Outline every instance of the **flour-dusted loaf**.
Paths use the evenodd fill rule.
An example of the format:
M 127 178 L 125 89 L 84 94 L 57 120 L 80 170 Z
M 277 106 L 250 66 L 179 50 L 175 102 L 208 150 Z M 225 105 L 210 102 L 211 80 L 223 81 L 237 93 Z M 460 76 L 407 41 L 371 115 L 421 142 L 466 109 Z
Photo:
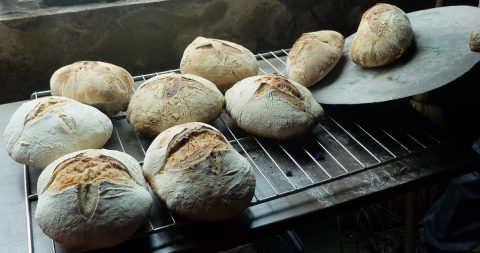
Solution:
M 143 83 L 132 97 L 127 113 L 128 122 L 133 126 L 136 131 L 145 136 L 155 136 L 166 129 L 170 127 L 184 123 L 197 121 L 207 123 L 212 121 L 218 117 L 222 110 L 224 102 L 224 98 L 222 94 L 213 83 L 203 78 L 194 75 L 186 74 L 173 74 L 160 75 L 152 78 Z
M 202 37 L 198 37 L 185 49 L 180 65 L 180 69 L 181 73 L 198 75 L 209 80 L 215 84 L 220 88 L 228 88 L 237 82 L 247 77 L 253 76 L 258 74 L 259 66 L 253 53 L 246 48 L 238 44 L 232 42 L 216 39 L 211 39 Z
M 353 62 L 366 68 L 383 66 L 396 60 L 405 52 L 412 42 L 413 34 L 411 25 L 407 15 L 402 10 L 395 6 L 388 4 L 377 4 L 366 11 L 363 15 L 356 34 L 355 34 L 349 49 L 349 55 Z
M 342 56 L 345 38 L 339 33 L 335 31 L 324 30 L 315 32 L 305 33 L 295 42 L 290 51 L 287 58 L 286 65 L 287 74 L 288 78 L 301 84 L 307 87 L 314 85 L 328 74 L 338 62 Z
M 478 30 L 476 30 L 471 33 L 469 46 L 471 50 L 476 52 L 480 52 L 480 29 Z
M 239 82 L 226 92 L 225 97 L 227 111 L 238 126 L 247 132 L 256 135 L 276 139 L 287 139 L 299 136 L 308 132 L 311 128 L 317 124 L 323 115 L 323 108 L 317 103 L 309 90 L 303 86 L 293 81 L 281 76 L 254 76 L 243 80 Z
M 255 187 L 255 180 L 254 173 L 248 161 L 234 149 L 220 132 L 212 126 L 197 122 L 192 122 L 170 128 L 158 135 L 146 152 L 143 168 L 144 174 L 149 184 L 160 199 L 165 202 L 168 208 L 178 215 L 193 220 L 206 222 L 226 220 L 239 214 L 248 206 L 252 199 Z
M 133 77 L 124 69 L 115 65 L 98 61 L 79 61 L 61 68 L 54 72 L 50 81 L 50 86 L 52 95 L 69 97 L 83 103 L 91 105 L 97 108 L 109 116 L 112 116 L 121 111 L 126 111 L 130 99 L 133 83 Z
M 35 220 L 44 233 L 54 240 L 70 248 L 79 248 L 94 249 L 110 247 L 118 244 L 130 238 L 139 227 L 146 221 L 153 201 L 151 196 L 147 189 L 147 185 L 138 162 L 132 157 L 125 153 L 111 150 L 99 149 L 89 149 L 68 154 L 59 158 L 42 171 L 37 183 L 38 202 L 35 214 Z
M 109 118 L 104 114 L 95 108 L 65 97 L 53 97 L 44 97 L 29 101 L 23 104 L 15 111 L 6 127 L 4 135 L 8 154 L 17 162 L 39 168 L 43 168 L 56 159 L 71 152 L 89 148 L 101 148 L 107 142 L 111 135 L 113 127 Z

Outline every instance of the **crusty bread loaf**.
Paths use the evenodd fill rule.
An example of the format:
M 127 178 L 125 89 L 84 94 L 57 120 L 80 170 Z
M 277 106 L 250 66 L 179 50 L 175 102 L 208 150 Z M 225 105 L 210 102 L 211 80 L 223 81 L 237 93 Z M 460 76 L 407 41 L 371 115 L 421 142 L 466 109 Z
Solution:
M 353 62 L 366 68 L 382 66 L 392 62 L 399 58 L 410 45 L 413 37 L 413 33 L 410 22 L 407 15 L 403 11 L 397 7 L 389 4 L 377 4 L 366 11 L 363 15 L 356 34 L 355 34 L 349 49 L 349 55 Z
M 255 57 L 252 52 L 242 46 L 232 42 L 222 40 L 197 37 L 185 50 L 181 59 L 180 68 L 181 73 L 186 74 L 192 74 L 200 76 L 209 80 L 215 84 L 220 88 L 228 88 L 237 82 L 247 77 L 257 75 L 259 67 Z
M 100 148 L 107 142 L 111 135 L 113 127 L 109 118 L 101 112 L 95 108 L 65 97 L 44 97 L 24 103 L 15 111 L 5 129 L 5 134 L 6 147 L 9 155 L 17 162 L 39 168 L 43 168 L 56 159 L 71 152 L 89 148 Z
M 480 52 L 480 29 L 472 32 L 470 37 L 470 41 L 469 45 L 471 50 L 476 52 Z
M 294 81 L 289 80 L 281 76 L 254 76 L 243 80 L 239 82 L 226 92 L 225 97 L 227 111 L 238 126 L 247 132 L 256 135 L 276 139 L 287 139 L 305 134 L 307 132 L 318 123 L 323 115 L 323 108 L 317 103 L 308 89 Z
M 213 121 L 221 113 L 224 102 L 224 98 L 222 94 L 213 83 L 203 78 L 194 75 L 186 74 L 164 74 L 152 78 L 143 83 L 132 97 L 127 113 L 127 118 L 130 124 L 141 134 L 147 136 L 155 136 L 166 129 L 170 127 L 184 123 L 197 121 L 207 123 Z
M 338 62 L 342 56 L 344 44 L 344 37 L 336 31 L 325 30 L 303 34 L 300 38 L 296 40 L 289 53 L 287 58 L 286 65 L 287 74 L 289 79 L 297 82 L 307 87 L 314 85 L 328 74 Z
M 147 190 L 147 186 L 140 167 L 137 161 L 126 153 L 110 150 L 98 150 L 90 149 L 68 154 L 54 161 L 40 175 L 37 186 L 38 202 L 35 214 L 35 221 L 45 233 L 54 240 L 70 248 L 81 248 L 94 249 L 110 247 L 127 240 L 147 219 L 152 202 L 152 197 Z
M 192 220 L 208 222 L 226 220 L 239 214 L 247 207 L 252 199 L 255 187 L 255 179 L 253 171 L 248 161 L 235 150 L 218 130 L 206 124 L 196 122 L 192 122 L 170 128 L 158 135 L 147 150 L 143 167 L 145 177 L 152 188 L 161 200 L 165 202 L 168 208 L 177 214 Z
M 91 105 L 97 108 L 109 116 L 112 116 L 121 111 L 126 111 L 129 102 L 133 84 L 133 78 L 126 70 L 118 66 L 112 64 L 96 61 L 80 61 L 60 68 L 51 76 L 50 85 L 52 95 L 69 97 L 83 103 Z

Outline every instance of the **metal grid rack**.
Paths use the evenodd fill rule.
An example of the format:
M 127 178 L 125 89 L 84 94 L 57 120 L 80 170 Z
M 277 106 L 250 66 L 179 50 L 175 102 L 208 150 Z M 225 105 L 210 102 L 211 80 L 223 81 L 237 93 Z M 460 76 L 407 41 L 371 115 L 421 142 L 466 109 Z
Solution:
M 211 124 L 222 132 L 233 146 L 249 161 L 254 169 L 257 181 L 256 191 L 251 206 L 263 203 L 290 195 L 334 181 L 339 180 L 410 155 L 430 149 L 445 143 L 449 143 L 452 139 L 449 135 L 435 127 L 429 122 L 400 101 L 378 105 L 336 106 L 324 105 L 326 116 L 312 131 L 310 135 L 303 138 L 289 141 L 276 141 L 248 135 L 237 127 L 228 114 L 224 112 Z M 35 248 L 52 248 L 52 252 L 69 252 L 65 248 L 46 237 L 35 223 L 33 217 L 37 199 L 36 182 L 41 171 L 24 166 L 28 241 L 29 252 L 34 252 Z M 114 129 L 112 136 L 105 148 L 118 150 L 128 153 L 143 163 L 145 152 L 153 139 L 141 137 L 127 124 L 125 114 L 121 114 L 112 118 Z M 169 212 L 153 194 L 155 201 L 148 223 L 136 233 L 136 238 L 189 225 L 188 221 L 182 220 Z M 289 50 L 280 50 L 257 55 L 261 74 L 275 74 L 286 75 L 285 62 Z M 135 76 L 134 92 L 143 81 L 160 74 L 178 72 L 178 70 L 169 70 L 162 72 Z M 34 92 L 32 98 L 49 95 L 50 91 Z

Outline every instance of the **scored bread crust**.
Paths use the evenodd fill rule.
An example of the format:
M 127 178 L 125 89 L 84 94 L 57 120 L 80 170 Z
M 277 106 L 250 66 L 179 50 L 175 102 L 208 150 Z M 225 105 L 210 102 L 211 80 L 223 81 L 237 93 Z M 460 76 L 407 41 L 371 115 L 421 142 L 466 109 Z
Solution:
M 152 198 L 146 188 L 146 183 L 138 162 L 132 157 L 122 152 L 104 149 L 100 150 L 91 149 L 70 153 L 56 160 L 43 170 L 38 180 L 37 189 L 39 198 L 35 214 L 35 220 L 42 230 L 52 239 L 70 248 L 94 249 L 110 247 L 118 244 L 130 238 L 139 226 L 143 224 L 148 216 L 152 202 Z
M 473 31 L 470 36 L 470 40 L 469 44 L 470 50 L 477 52 L 480 52 L 480 28 L 479 30 Z
M 252 52 L 246 48 L 238 44 L 223 40 L 206 38 L 202 37 L 197 37 L 192 43 L 188 45 L 183 54 L 180 65 L 180 71 L 184 74 L 192 74 L 200 76 L 212 82 L 220 88 L 228 88 L 237 82 L 247 77 L 257 75 L 259 68 L 258 62 Z
M 412 42 L 413 34 L 411 25 L 407 15 L 398 7 L 388 4 L 377 4 L 366 11 L 363 15 L 357 31 L 353 39 L 349 49 L 349 55 L 353 62 L 366 68 L 383 66 L 392 62 L 399 58 L 405 52 Z
M 288 78 L 301 84 L 307 87 L 309 87 L 315 84 L 326 76 L 331 71 L 341 58 L 343 52 L 344 42 L 344 37 L 336 31 L 324 30 L 315 32 L 305 33 L 298 39 L 294 43 L 288 55 L 286 63 L 286 67 Z
M 44 97 L 29 101 L 23 104 L 15 111 L 6 127 L 4 135 L 8 154 L 17 162 L 39 168 L 44 168 L 51 162 L 63 155 L 76 151 L 89 148 L 100 148 L 107 142 L 111 135 L 113 128 L 111 121 L 107 116 L 95 108 L 65 97 Z
M 225 96 L 226 104 L 226 110 L 239 127 L 245 131 L 252 134 L 264 137 L 283 140 L 303 135 L 319 122 L 323 115 L 323 108 L 316 101 L 308 89 L 301 85 L 282 76 L 255 76 L 243 80 L 239 82 L 226 92 Z
M 134 81 L 128 71 L 118 66 L 108 63 L 97 61 L 80 61 L 69 65 L 64 66 L 53 73 L 50 82 L 50 86 L 52 95 L 69 97 L 80 102 L 94 106 L 106 114 L 111 117 L 121 111 L 125 111 L 128 105 Z
M 196 122 L 192 122 L 170 128 L 158 135 L 149 148 L 146 153 L 143 169 L 146 179 L 159 198 L 166 203 L 167 207 L 175 213 L 192 220 L 208 222 L 226 220 L 239 214 L 248 206 L 252 199 L 255 187 L 255 179 L 253 171 L 248 161 L 235 150 L 218 130 L 206 124 Z
M 222 94 L 212 82 L 198 76 L 187 74 L 164 74 L 152 78 L 143 83 L 132 97 L 127 112 L 127 119 L 136 131 L 145 136 L 155 136 L 166 129 L 170 127 L 188 122 L 195 122 L 195 121 L 208 123 L 216 119 L 220 114 L 222 110 L 224 102 L 224 98 Z

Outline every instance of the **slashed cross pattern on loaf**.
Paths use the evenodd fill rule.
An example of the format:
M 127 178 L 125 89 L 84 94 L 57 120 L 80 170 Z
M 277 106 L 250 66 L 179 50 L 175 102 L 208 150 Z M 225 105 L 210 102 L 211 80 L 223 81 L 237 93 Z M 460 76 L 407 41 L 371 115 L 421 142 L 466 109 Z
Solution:
M 62 99 L 54 98 L 49 98 L 47 101 L 43 100 L 37 104 L 33 110 L 27 115 L 25 119 L 24 124 L 25 125 L 31 121 L 32 121 L 39 118 L 46 113 L 52 111 L 56 108 L 60 107 L 70 101 Z
M 303 99 L 298 89 L 287 80 L 287 79 L 279 77 L 265 76 L 255 81 L 260 84 L 258 88 L 254 94 L 255 97 L 259 97 L 264 96 L 270 93 L 275 91 L 279 91 L 282 96 L 290 103 L 305 112 L 305 108 L 304 104 Z
M 206 157 L 211 155 L 212 170 L 218 176 L 221 172 L 221 158 L 213 151 L 225 150 L 229 147 L 224 141 L 223 136 L 219 133 L 209 129 L 204 128 L 202 129 L 187 129 L 176 135 L 169 145 L 169 154 L 165 157 L 168 157 L 162 170 L 159 171 L 160 173 L 169 170 L 181 170 L 189 168 L 192 164 L 196 163 Z
M 78 188 L 78 204 L 82 217 L 86 219 L 92 219 L 98 204 L 100 191 L 99 183 L 106 181 L 113 182 L 116 184 L 131 185 L 135 184 L 124 164 L 110 157 L 102 155 L 95 157 L 89 156 L 84 153 L 80 153 L 74 157 L 70 158 L 59 164 L 44 191 L 56 192 L 60 192 L 75 186 Z

